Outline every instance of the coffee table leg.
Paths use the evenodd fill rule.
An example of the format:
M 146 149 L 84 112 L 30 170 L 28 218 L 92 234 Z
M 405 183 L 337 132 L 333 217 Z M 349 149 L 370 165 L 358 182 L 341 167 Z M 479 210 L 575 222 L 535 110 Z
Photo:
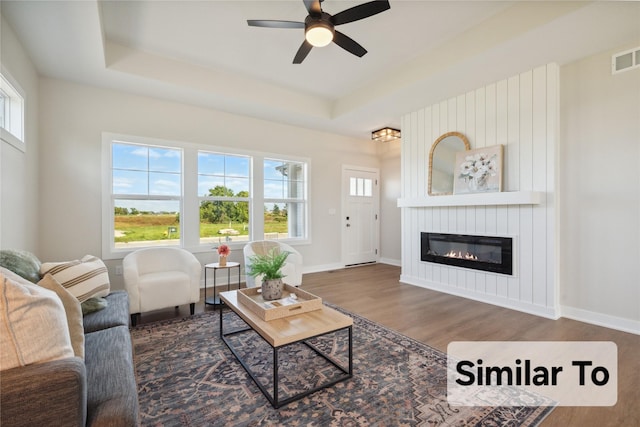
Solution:
M 348 331 L 348 355 L 349 373 L 349 377 L 352 377 L 353 373 L 353 355 L 352 334 L 352 326 L 349 326 Z
M 222 338 L 224 337 L 223 330 L 223 313 L 222 306 L 221 306 L 219 311 L 220 321 L 220 337 Z M 221 299 L 221 304 L 223 304 L 223 302 Z
M 278 409 L 279 405 L 278 392 L 279 377 L 278 366 L 278 348 L 273 347 L 273 363 L 274 368 L 273 372 L 274 378 L 273 401 L 273 406 Z

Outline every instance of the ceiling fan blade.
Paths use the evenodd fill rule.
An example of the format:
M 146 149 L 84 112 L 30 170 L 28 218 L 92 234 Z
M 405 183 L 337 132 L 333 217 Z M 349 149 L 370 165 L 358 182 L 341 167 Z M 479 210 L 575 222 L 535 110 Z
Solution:
M 314 14 L 318 15 L 321 14 L 322 10 L 321 9 L 321 5 L 319 0 L 303 0 L 304 3 L 306 8 L 310 14 Z
M 349 37 L 339 31 L 335 31 L 333 42 L 344 49 L 353 54 L 359 57 L 364 56 L 368 51 L 358 43 Z
M 334 25 L 339 25 L 363 19 L 390 9 L 390 5 L 388 0 L 381 1 L 373 1 L 356 6 L 345 10 L 334 15 L 331 19 Z
M 296 54 L 293 61 L 293 64 L 301 64 L 311 50 L 313 46 L 305 39 Z
M 302 22 L 289 21 L 277 20 L 247 20 L 248 25 L 257 27 L 278 28 L 292 28 L 296 29 L 300 28 L 304 29 L 306 25 Z

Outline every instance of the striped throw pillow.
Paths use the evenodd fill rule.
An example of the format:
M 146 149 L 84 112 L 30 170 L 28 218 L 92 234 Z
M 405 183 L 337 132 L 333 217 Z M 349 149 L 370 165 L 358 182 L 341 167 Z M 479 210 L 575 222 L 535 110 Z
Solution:
M 81 259 L 62 263 L 57 262 L 43 263 L 40 269 L 41 277 L 49 273 L 65 288 L 82 303 L 92 297 L 103 297 L 108 295 L 110 291 L 110 283 L 107 268 L 102 260 L 92 255 L 87 255 Z

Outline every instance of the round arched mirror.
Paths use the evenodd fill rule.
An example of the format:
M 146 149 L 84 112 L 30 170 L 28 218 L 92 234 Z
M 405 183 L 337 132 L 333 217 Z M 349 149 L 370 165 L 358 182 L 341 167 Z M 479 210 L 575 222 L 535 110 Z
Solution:
M 429 156 L 429 171 L 428 194 L 432 196 L 437 195 L 448 195 L 453 194 L 455 161 L 456 153 L 462 151 L 470 150 L 470 146 L 466 137 L 462 134 L 458 132 L 449 132 L 440 136 L 434 143 L 431 148 Z

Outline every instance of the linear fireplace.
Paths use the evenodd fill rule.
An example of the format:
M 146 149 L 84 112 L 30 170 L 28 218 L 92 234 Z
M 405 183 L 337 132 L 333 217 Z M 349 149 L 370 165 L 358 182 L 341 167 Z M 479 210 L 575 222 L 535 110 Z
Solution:
M 482 236 L 421 232 L 421 260 L 424 261 L 497 273 L 513 275 L 513 238 Z

